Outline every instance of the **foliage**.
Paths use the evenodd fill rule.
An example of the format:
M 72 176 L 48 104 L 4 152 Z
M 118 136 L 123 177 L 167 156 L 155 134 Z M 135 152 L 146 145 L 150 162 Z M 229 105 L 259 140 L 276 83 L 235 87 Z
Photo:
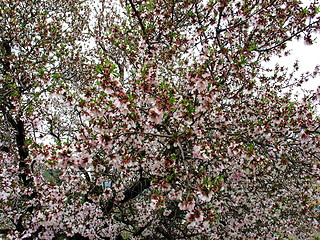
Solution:
M 308 73 L 297 79 L 282 66 L 266 69 L 263 64 L 273 56 L 287 54 L 286 42 L 303 37 L 307 44 L 313 44 L 312 34 L 319 29 L 318 6 L 315 2 L 304 8 L 299 1 L 254 1 L 218 0 L 202 1 L 125 0 L 94 1 L 0 0 L 0 158 L 1 233 L 10 239 L 281 239 L 295 237 L 306 239 L 319 229 L 319 172 L 320 126 L 317 112 L 320 96 L 320 90 L 308 92 L 300 99 L 293 94 L 294 90 L 318 72 Z

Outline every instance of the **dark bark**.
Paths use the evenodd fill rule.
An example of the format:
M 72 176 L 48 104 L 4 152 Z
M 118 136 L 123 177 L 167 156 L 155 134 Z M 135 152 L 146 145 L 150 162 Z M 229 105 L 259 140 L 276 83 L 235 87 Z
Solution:
M 7 234 L 12 230 L 8 229 L 0 229 L 0 234 L 8 235 Z
M 0 151 L 2 151 L 8 153 L 10 152 L 8 151 L 10 151 L 8 147 L 4 146 L 0 146 Z
M 141 194 L 144 190 L 149 188 L 151 184 L 151 183 L 150 179 L 144 178 L 142 177 L 131 187 L 124 192 L 125 198 L 120 202 L 123 203 L 127 202 Z
M 19 169 L 20 173 L 19 176 L 25 186 L 29 186 L 32 180 L 31 178 L 27 178 L 30 172 L 30 170 L 27 164 L 26 165 L 26 160 L 29 154 L 27 147 L 25 143 L 25 133 L 24 124 L 22 120 L 17 120 L 16 123 L 12 124 L 16 131 L 16 141 L 18 149 L 19 157 Z
M 0 60 L 3 66 L 2 73 L 3 71 L 4 75 L 7 75 L 10 70 L 10 63 L 9 59 L 11 55 L 11 42 L 9 40 L 5 40 L 3 41 L 2 41 L 0 46 L 4 57 L 1 59 Z
M 141 194 L 144 190 L 149 188 L 151 185 L 151 180 L 143 177 L 141 177 L 134 185 L 127 189 L 124 193 L 124 199 L 119 203 L 125 203 L 131 200 Z M 114 198 L 109 201 L 105 203 L 101 203 L 101 207 L 103 212 L 106 214 L 107 214 L 111 212 L 115 204 L 114 202 Z
M 19 116 L 12 116 L 11 111 L 15 108 L 11 102 L 10 94 L 9 94 L 7 99 L 2 99 L 0 106 L 0 110 L 5 118 L 11 126 L 14 131 L 15 138 L 15 142 L 19 158 L 18 159 L 18 163 L 19 177 L 24 187 L 29 187 L 32 183 L 32 179 L 30 176 L 30 168 L 27 163 L 27 159 L 29 155 L 29 152 L 26 144 L 26 140 L 25 123 L 21 120 Z M 2 54 L 2 58 L 0 59 L 0 63 L 2 63 L 2 72 L 4 76 L 10 76 L 12 73 L 11 65 L 10 61 L 12 49 L 12 41 L 2 41 L 0 44 L 0 49 Z M 27 212 L 32 213 L 34 206 L 31 206 L 21 211 L 22 213 L 18 219 L 15 225 L 15 229 L 21 233 L 26 230 L 23 224 L 23 218 Z M 10 93 L 12 91 L 11 86 L 6 82 L 4 82 L 1 90 Z M 5 152 L 9 152 L 9 147 L 1 146 L 0 150 Z M 32 199 L 36 197 L 37 193 L 33 192 L 27 199 Z M 42 227 L 37 230 L 41 231 Z M 33 235 L 30 239 L 34 239 Z M 20 196 L 23 198 L 26 196 Z M 20 91 L 19 89 L 16 90 Z

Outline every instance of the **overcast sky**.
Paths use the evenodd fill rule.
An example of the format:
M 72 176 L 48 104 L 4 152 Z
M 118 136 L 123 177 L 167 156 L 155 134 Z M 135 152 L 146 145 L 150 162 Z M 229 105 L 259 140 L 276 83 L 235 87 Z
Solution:
M 308 71 L 313 72 L 316 65 L 320 65 L 320 35 L 319 35 L 316 42 L 312 45 L 306 45 L 303 40 L 304 39 L 298 40 L 300 41 L 295 40 L 287 45 L 289 49 L 292 49 L 290 56 L 280 58 L 276 57 L 272 58 L 272 65 L 278 62 L 279 64 L 287 67 L 292 70 L 293 65 L 296 60 L 299 60 L 299 66 L 300 66 L 298 74 L 296 75 L 297 77 L 304 72 Z M 310 89 L 308 90 L 315 89 L 320 85 L 320 75 L 314 79 L 311 80 L 307 83 L 303 85 L 303 88 Z
M 316 42 L 312 45 L 307 45 L 304 43 L 303 36 L 300 41 L 295 40 L 287 45 L 289 49 L 292 49 L 290 56 L 281 58 L 272 58 L 273 62 L 278 62 L 282 65 L 290 68 L 291 70 L 294 63 L 298 58 L 300 68 L 299 75 L 304 72 L 308 71 L 312 72 L 316 65 L 320 65 L 320 34 L 317 35 Z M 315 89 L 320 85 L 320 74 L 319 76 L 311 80 L 307 83 L 303 85 L 303 88 L 310 89 L 308 90 Z M 309 6 L 315 0 L 302 0 L 303 6 Z

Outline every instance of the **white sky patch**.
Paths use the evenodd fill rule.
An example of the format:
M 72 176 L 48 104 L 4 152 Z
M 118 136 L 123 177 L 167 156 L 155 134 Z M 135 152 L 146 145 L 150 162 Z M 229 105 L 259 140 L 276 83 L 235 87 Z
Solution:
M 275 57 L 271 58 L 271 61 L 267 63 L 267 66 L 275 66 L 278 62 L 282 66 L 288 67 L 289 73 L 293 68 L 294 63 L 298 60 L 299 62 L 299 71 L 293 76 L 298 78 L 302 73 L 308 72 L 312 73 L 317 65 L 320 65 L 320 33 L 319 35 L 314 36 L 316 41 L 311 45 L 306 45 L 304 41 L 302 36 L 300 40 L 295 40 L 287 43 L 287 48 L 291 50 L 291 54 L 289 56 L 278 58 L 280 57 Z M 320 75 L 315 78 L 310 80 L 302 85 L 302 88 L 308 90 L 316 90 L 319 85 L 320 87 Z M 307 7 L 316 0 L 302 0 L 301 2 L 303 7 Z
M 307 72 L 313 72 L 316 66 L 320 64 L 320 34 L 317 40 L 313 45 L 306 45 L 303 40 L 296 40 L 287 44 L 289 50 L 290 48 L 292 53 L 288 56 L 279 58 L 274 56 L 268 64 L 273 65 L 277 63 L 281 65 L 289 68 L 289 71 L 293 69 L 294 64 L 298 59 L 299 63 L 299 70 L 294 77 L 299 77 L 302 73 Z M 306 83 L 302 85 L 302 88 L 309 90 L 315 90 L 320 84 L 320 75 L 315 78 L 310 80 Z

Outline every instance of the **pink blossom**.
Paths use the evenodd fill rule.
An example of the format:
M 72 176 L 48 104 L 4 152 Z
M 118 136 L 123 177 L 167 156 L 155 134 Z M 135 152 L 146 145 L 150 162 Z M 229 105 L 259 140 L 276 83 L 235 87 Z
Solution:
M 187 221 L 191 223 L 187 226 L 190 227 L 194 227 L 200 224 L 203 220 L 203 214 L 202 212 L 198 210 L 194 210 L 194 211 L 188 213 L 186 216 Z
M 180 209 L 181 210 L 186 210 L 192 212 L 190 211 L 194 210 L 195 205 L 195 201 L 194 200 L 190 201 L 185 200 L 181 202 L 178 205 L 178 206 Z
M 198 190 L 198 195 L 199 199 L 205 202 L 209 202 L 213 196 L 213 191 L 208 190 L 207 188 L 203 188 L 202 190 L 201 188 L 199 192 Z

